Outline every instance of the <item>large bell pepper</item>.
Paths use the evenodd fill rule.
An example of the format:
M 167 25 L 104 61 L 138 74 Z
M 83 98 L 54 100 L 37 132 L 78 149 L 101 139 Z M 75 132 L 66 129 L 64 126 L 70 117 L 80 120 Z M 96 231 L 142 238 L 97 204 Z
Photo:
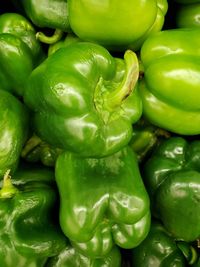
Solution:
M 23 167 L 16 172 L 15 174 L 11 179 L 7 171 L 4 177 L 3 185 L 0 191 L 0 265 L 6 267 L 12 267 L 16 265 L 18 267 L 43 267 L 49 257 L 57 255 L 66 245 L 65 237 L 55 223 L 55 206 L 57 195 L 54 189 L 55 184 L 54 173 L 46 169 L 31 168 Z
M 143 176 L 146 187 L 150 195 L 153 214 L 162 221 L 165 227 L 177 240 L 194 241 L 200 237 L 200 204 L 199 206 L 200 198 L 200 141 L 193 141 L 189 143 L 181 137 L 173 137 L 163 141 L 150 158 L 144 165 L 144 174 Z
M 0 180 L 8 169 L 10 169 L 12 173 L 16 170 L 19 161 L 22 148 L 27 138 L 28 134 L 28 112 L 24 105 L 16 98 L 12 95 L 6 91 L 0 90 Z
M 28 77 L 33 69 L 38 64 L 44 59 L 44 55 L 41 47 L 35 36 L 35 31 L 33 27 L 29 21 L 24 17 L 19 14 L 13 13 L 6 13 L 1 15 L 0 16 L 0 86 L 2 90 L 6 90 L 18 95 L 23 95 L 24 85 Z
M 132 250 L 132 267 L 167 267 L 171 266 L 176 267 L 185 267 L 194 264 L 197 260 L 197 253 L 191 245 L 184 242 L 176 242 L 170 235 L 163 226 L 160 222 L 153 221 L 151 225 L 150 232 L 146 238 L 139 246 Z
M 129 50 L 125 53 L 124 60 L 112 57 L 106 49 L 96 44 L 78 42 L 67 47 L 60 49 L 47 58 L 44 62 L 33 71 L 28 80 L 24 100 L 27 105 L 34 111 L 34 127 L 37 135 L 50 144 L 56 147 L 76 152 L 83 156 L 101 157 L 111 154 L 128 144 L 132 136 L 132 124 L 140 118 L 142 111 L 141 100 L 138 93 L 137 84 L 139 69 L 137 58 L 134 52 Z
M 200 82 L 200 69 L 199 65 L 200 53 L 200 38 L 199 40 L 200 29 L 193 28 L 195 29 L 180 29 L 168 30 L 157 33 L 147 39 L 143 45 L 141 51 L 141 59 L 144 70 L 144 77 L 140 84 L 140 94 L 142 98 L 144 116 L 153 124 L 157 126 L 179 134 L 188 135 L 200 134 L 200 90 L 199 86 Z
M 141 243 L 149 231 L 150 221 L 149 198 L 142 181 L 138 167 L 136 155 L 128 146 L 122 150 L 110 156 L 99 159 L 89 158 L 82 158 L 75 154 L 68 152 L 62 153 L 58 158 L 56 164 L 56 180 L 60 197 L 60 222 L 61 228 L 65 235 L 70 239 L 72 244 L 83 254 L 90 257 L 101 257 L 109 252 L 114 244 L 126 249 L 135 247 Z
M 59 254 L 54 257 L 50 258 L 45 267 L 121 267 L 121 255 L 119 250 L 116 245 L 113 249 L 112 249 L 110 253 L 104 257 L 95 259 L 89 258 L 79 253 L 75 248 L 70 245 L 67 246 L 67 247 L 62 250 Z
M 179 27 L 183 28 L 192 27 L 200 27 L 200 22 L 199 18 L 200 14 L 200 1 L 198 1 L 198 3 L 183 5 L 178 6 L 176 13 L 176 26 Z
M 130 48 L 134 50 L 138 50 L 143 42 L 150 34 L 161 30 L 164 22 L 164 17 L 167 11 L 168 5 L 166 0 L 148 0 L 120 1 L 116 0 L 112 1 L 107 0 L 102 2 L 98 1 L 84 0 L 68 0 L 69 17 L 70 25 L 74 33 L 82 40 L 95 42 L 105 46 L 109 49 L 119 50 L 123 50 Z

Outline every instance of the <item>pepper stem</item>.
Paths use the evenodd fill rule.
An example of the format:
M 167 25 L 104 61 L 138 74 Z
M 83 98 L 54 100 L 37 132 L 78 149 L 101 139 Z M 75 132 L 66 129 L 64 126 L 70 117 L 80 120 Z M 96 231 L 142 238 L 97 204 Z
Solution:
M 4 175 L 3 181 L 3 185 L 0 191 L 0 198 L 12 198 L 17 192 L 18 194 L 18 189 L 12 184 L 11 179 L 10 172 L 10 168 L 9 171 L 8 169 Z
M 177 242 L 177 245 L 179 249 L 180 249 L 184 256 L 187 260 L 189 265 L 191 265 L 195 263 L 196 262 L 198 257 L 197 252 L 192 246 L 182 241 L 178 241 L 180 242 Z
M 61 29 L 56 29 L 53 35 L 51 36 L 47 36 L 42 32 L 37 32 L 36 35 L 36 40 L 37 38 L 40 42 L 48 44 L 53 44 L 57 42 L 61 39 L 63 35 L 63 31 L 59 30 Z
M 133 51 L 129 50 L 128 49 L 125 53 L 124 57 L 125 65 L 125 72 L 124 77 L 120 85 L 113 91 L 107 95 L 106 96 L 106 106 L 107 108 L 112 110 L 117 107 L 121 105 L 122 101 L 128 97 L 130 95 L 134 88 L 138 80 L 139 76 L 139 64 L 138 59 L 136 55 Z
M 21 153 L 21 157 L 23 158 L 27 158 L 25 157 L 36 147 L 41 144 L 42 140 L 36 135 L 34 134 L 26 143 Z

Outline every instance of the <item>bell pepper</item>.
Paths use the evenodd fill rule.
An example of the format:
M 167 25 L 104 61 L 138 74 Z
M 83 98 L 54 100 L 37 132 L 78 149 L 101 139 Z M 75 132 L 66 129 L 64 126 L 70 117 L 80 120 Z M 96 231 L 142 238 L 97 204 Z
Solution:
M 89 258 L 79 253 L 75 248 L 70 245 L 67 246 L 67 247 L 62 250 L 59 254 L 54 257 L 50 258 L 45 267 L 121 267 L 121 255 L 119 250 L 116 246 L 114 247 L 113 248 L 109 254 L 102 258 L 99 258 L 95 259 Z
M 139 170 L 136 156 L 130 147 L 126 147 L 118 152 L 110 156 L 99 159 L 91 158 L 82 158 L 74 153 L 64 152 L 59 156 L 56 162 L 56 180 L 60 197 L 60 225 L 63 232 L 70 240 L 73 246 L 79 250 L 84 255 L 91 257 L 101 257 L 107 254 L 112 248 L 114 244 L 126 249 L 135 247 L 141 243 L 148 233 L 150 225 L 150 221 L 149 198 L 141 178 Z
M 158 127 L 162 128 L 181 135 L 194 135 L 200 133 L 200 113 L 199 109 L 200 103 L 200 91 L 199 87 L 200 81 L 200 69 L 199 65 L 200 51 L 199 29 L 193 28 L 195 29 L 180 29 L 168 30 L 156 33 L 145 41 L 141 49 L 141 59 L 144 70 L 144 76 L 140 83 L 140 93 L 143 103 L 143 113 L 145 118 Z
M 22 96 L 24 91 L 24 85 L 28 77 L 33 69 L 38 64 L 44 59 L 44 54 L 40 45 L 35 36 L 35 31 L 33 27 L 29 21 L 24 17 L 19 14 L 15 13 L 5 13 L 0 16 L 0 82 L 0 86 L 2 90 L 6 90 L 18 95 Z
M 111 2 L 107 0 L 102 2 L 89 0 L 86 1 L 68 0 L 69 19 L 70 25 L 74 33 L 82 40 L 98 43 L 112 50 L 119 50 L 123 51 L 128 48 L 130 48 L 135 51 L 138 50 L 143 42 L 150 34 L 161 30 L 164 23 L 164 17 L 168 8 L 167 0 L 143 0 L 145 1 L 137 0 L 133 1 L 129 0 L 125 2 L 116 0 Z
M 54 173 L 48 169 L 44 169 L 25 167 L 23 166 L 17 170 L 15 174 L 11 178 L 8 171 L 5 174 L 3 184 L 0 191 L 0 211 L 1 215 L 0 224 L 0 244 L 0 266 L 12 267 L 15 265 L 18 267 L 43 267 L 49 257 L 57 255 L 66 245 L 66 240 L 60 229 L 55 223 L 55 204 L 57 199 L 57 195 L 54 188 L 55 184 Z
M 143 178 L 151 199 L 152 209 L 153 214 L 162 221 L 166 229 L 178 240 L 182 240 L 188 242 L 194 241 L 200 237 L 200 208 L 199 204 L 200 188 L 200 141 L 193 141 L 189 143 L 181 137 L 171 137 L 161 143 L 159 147 L 155 150 L 153 154 L 145 164 L 143 171 Z
M 167 267 L 171 266 L 178 267 L 184 267 L 194 264 L 197 260 L 197 253 L 191 245 L 184 242 L 176 242 L 165 229 L 162 224 L 154 220 L 151 225 L 150 232 L 146 238 L 139 246 L 132 250 L 132 266 L 137 267 Z
M 28 17 L 32 22 L 35 25 L 42 28 L 47 27 L 47 28 L 56 29 L 55 35 L 47 37 L 43 32 L 38 32 L 37 34 L 37 38 L 41 41 L 47 43 L 53 43 L 59 40 L 62 36 L 62 31 L 66 32 L 70 31 L 70 28 L 68 16 L 68 5 L 67 0 L 40 0 L 39 2 L 36 0 L 20 0 L 20 2 L 23 7 L 25 12 Z
M 9 93 L 0 89 L 0 180 L 8 169 L 10 169 L 12 173 L 15 171 L 18 165 L 22 148 L 27 138 L 28 134 L 28 112 L 26 108 L 19 100 Z
M 62 151 L 61 149 L 55 148 L 51 146 L 47 143 L 40 139 L 37 135 L 33 134 L 27 141 L 24 146 L 21 152 L 21 156 L 25 161 L 35 163 L 40 162 L 44 165 L 50 167 L 54 167 L 55 165 L 56 160 L 58 156 Z
M 199 3 L 200 1 L 198 0 L 173 0 L 176 2 L 180 4 L 188 4 Z
M 139 73 L 138 61 L 135 53 L 129 50 L 125 53 L 124 60 L 112 57 L 108 51 L 100 45 L 89 43 L 79 42 L 60 49 L 50 56 L 32 72 L 27 82 L 26 91 L 24 95 L 24 102 L 34 111 L 33 119 L 34 129 L 37 135 L 52 146 L 78 153 L 83 156 L 90 157 L 102 157 L 116 152 L 127 144 L 130 140 L 132 136 L 132 124 L 140 118 L 142 111 L 141 99 L 138 93 L 137 84 Z
M 199 19 L 200 13 L 200 1 L 198 1 L 198 3 L 183 5 L 178 6 L 176 13 L 176 26 L 181 28 L 194 27 L 200 27 L 200 23 Z

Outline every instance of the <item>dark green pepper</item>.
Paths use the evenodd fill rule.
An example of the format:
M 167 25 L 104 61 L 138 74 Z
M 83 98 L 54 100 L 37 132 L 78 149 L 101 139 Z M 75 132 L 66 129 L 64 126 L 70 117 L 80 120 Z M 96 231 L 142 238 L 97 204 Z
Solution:
M 2 90 L 6 90 L 18 95 L 23 95 L 24 89 L 24 85 L 27 79 L 34 67 L 41 62 L 44 58 L 44 54 L 39 43 L 36 39 L 35 34 L 36 34 L 34 29 L 30 22 L 24 17 L 19 14 L 11 13 L 5 13 L 0 16 L 0 86 Z
M 54 222 L 55 220 L 55 204 L 57 195 L 53 187 L 55 186 L 54 173 L 47 169 L 29 168 L 31 167 L 19 169 L 11 179 L 8 171 L 4 177 L 3 185 L 0 191 L 0 234 L 0 266 L 11 267 L 15 265 L 18 267 L 43 267 L 49 257 L 57 255 L 66 245 L 66 241 L 64 236 Z
M 63 31 L 66 32 L 71 31 L 70 28 L 68 16 L 68 5 L 67 0 L 39 0 L 41 1 L 35 0 L 20 0 L 20 2 L 25 11 L 25 12 L 28 17 L 32 22 L 36 26 L 44 28 L 45 27 L 55 29 L 55 32 L 52 37 L 47 35 L 42 32 L 38 32 L 36 36 L 40 41 L 46 43 L 51 44 L 57 42 L 61 37 L 62 39 Z
M 140 118 L 142 111 L 141 100 L 138 93 L 137 84 L 139 73 L 138 61 L 135 53 L 129 50 L 125 53 L 124 60 L 112 57 L 108 51 L 101 46 L 95 44 L 79 42 L 60 49 L 50 56 L 39 66 L 33 71 L 28 80 L 24 99 L 26 104 L 34 111 L 34 116 L 33 120 L 36 134 L 52 146 L 78 153 L 83 156 L 90 157 L 102 157 L 116 152 L 127 144 L 130 140 L 132 136 L 132 124 Z
M 115 244 L 123 248 L 133 248 L 140 244 L 146 236 L 149 230 L 150 220 L 149 199 L 142 181 L 138 167 L 136 155 L 128 146 L 122 150 L 110 156 L 99 159 L 89 158 L 82 158 L 74 154 L 67 152 L 62 153 L 58 158 L 56 164 L 56 180 L 58 187 L 60 198 L 60 225 L 65 235 L 70 239 L 72 244 L 85 255 L 91 257 L 101 257 L 109 252 Z
M 95 42 L 105 46 L 109 49 L 116 50 L 120 50 L 124 51 L 125 49 L 130 48 L 135 51 L 139 49 L 141 45 L 147 37 L 153 33 L 161 30 L 164 23 L 164 17 L 168 8 L 168 4 L 166 0 L 136 0 L 120 1 L 116 0 L 112 1 L 105 1 L 81 0 L 82 1 L 74 0 L 68 0 L 70 25 L 74 33 L 82 40 Z
M 177 9 L 176 14 L 176 26 L 179 27 L 183 28 L 192 27 L 200 27 L 200 22 L 199 18 L 200 14 L 200 1 L 198 1 L 198 3 L 184 5 L 180 5 Z
M 109 254 L 102 258 L 99 258 L 95 259 L 89 258 L 79 253 L 75 248 L 70 245 L 69 245 L 64 249 L 62 250 L 60 254 L 50 259 L 45 266 L 46 267 L 121 267 L 121 255 L 119 250 L 116 246 L 114 247 L 113 248 Z
M 188 266 L 187 263 L 192 264 L 197 260 L 197 253 L 191 245 L 184 242 L 176 242 L 159 222 L 155 222 L 153 221 L 148 235 L 146 238 L 139 246 L 132 250 L 132 266 L 135 267 L 170 267 L 168 266 L 175 267 L 184 267 Z
M 189 143 L 181 137 L 173 137 L 163 141 L 143 167 L 144 173 L 143 178 L 152 201 L 152 210 L 155 216 L 161 220 L 168 231 L 178 240 L 190 241 L 194 241 L 200 237 L 200 204 L 199 206 L 200 198 L 200 141 L 193 141 Z
M 200 29 L 193 28 L 195 29 L 180 29 L 168 30 L 157 33 L 147 39 L 143 45 L 141 51 L 141 58 L 144 69 L 144 78 L 140 84 L 140 92 L 143 102 L 143 114 L 151 123 L 157 126 L 179 134 L 188 135 L 200 134 L 200 112 L 199 108 L 200 104 L 200 90 L 199 86 L 200 82 L 200 67 L 199 63 L 200 55 L 200 38 L 199 40 Z
M 68 14 L 68 7 L 67 0 L 39 0 L 41 1 L 35 0 L 20 0 L 21 3 L 27 15 L 31 20 L 33 24 L 37 26 L 42 28 L 46 27 L 54 29 L 60 29 L 64 31 L 68 31 L 69 27 Z
M 29 125 L 28 124 L 28 112 L 26 108 L 19 100 L 9 93 L 0 89 L 0 178 L 1 180 L 6 170 L 11 169 L 12 174 L 16 169 L 19 161 L 22 148 L 27 138 L 28 134 Z

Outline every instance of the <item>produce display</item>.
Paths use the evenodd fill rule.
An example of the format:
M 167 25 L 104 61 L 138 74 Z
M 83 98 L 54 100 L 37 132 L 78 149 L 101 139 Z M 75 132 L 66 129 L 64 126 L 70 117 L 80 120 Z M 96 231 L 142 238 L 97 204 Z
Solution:
M 0 267 L 173 267 L 200 267 L 200 63 L 200 0 L 127 0 L 123 1 L 93 0 L 3 0 L 0 4 L 0 215 Z

